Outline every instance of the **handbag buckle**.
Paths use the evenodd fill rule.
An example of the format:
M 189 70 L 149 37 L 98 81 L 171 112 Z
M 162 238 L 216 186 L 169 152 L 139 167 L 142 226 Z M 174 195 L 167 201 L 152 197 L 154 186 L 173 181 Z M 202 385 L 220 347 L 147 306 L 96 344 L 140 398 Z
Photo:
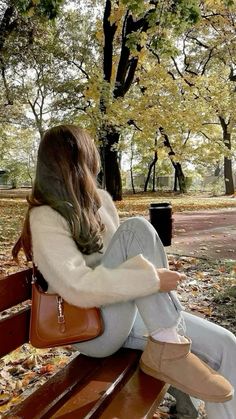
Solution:
M 65 319 L 63 307 L 63 300 L 61 296 L 57 296 L 57 301 L 58 317 L 58 323 L 60 324 L 65 323 Z
M 58 322 L 59 324 L 64 323 L 65 323 L 65 318 L 63 314 L 62 316 L 58 316 Z
M 32 275 L 31 279 L 31 283 L 32 285 L 36 283 L 37 279 L 35 275 Z

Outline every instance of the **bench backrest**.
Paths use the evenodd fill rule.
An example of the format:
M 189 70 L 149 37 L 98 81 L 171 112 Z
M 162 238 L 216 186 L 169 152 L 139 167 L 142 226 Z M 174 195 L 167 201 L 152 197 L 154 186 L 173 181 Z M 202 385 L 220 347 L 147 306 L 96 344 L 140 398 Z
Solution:
M 1 338 L 0 343 L 0 357 L 1 357 L 15 349 L 29 340 L 30 305 L 26 303 L 31 297 L 31 283 L 32 269 L 26 269 L 26 270 L 12 274 L 0 280 L 0 311 L 1 315 L 0 320 L 0 334 Z M 12 308 L 18 304 L 22 304 L 18 307 Z

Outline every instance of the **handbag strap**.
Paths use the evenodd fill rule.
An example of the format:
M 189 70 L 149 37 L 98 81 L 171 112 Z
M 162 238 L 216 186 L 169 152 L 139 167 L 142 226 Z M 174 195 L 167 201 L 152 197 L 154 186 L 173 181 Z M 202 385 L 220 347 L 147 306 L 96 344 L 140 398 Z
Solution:
M 37 280 L 36 269 L 37 269 L 33 261 L 32 262 L 32 273 L 31 284 L 35 284 Z
M 32 274 L 31 285 L 36 284 L 36 281 L 45 293 L 46 290 L 47 292 L 48 285 L 47 281 L 45 279 L 42 274 L 32 260 L 33 264 L 32 265 Z

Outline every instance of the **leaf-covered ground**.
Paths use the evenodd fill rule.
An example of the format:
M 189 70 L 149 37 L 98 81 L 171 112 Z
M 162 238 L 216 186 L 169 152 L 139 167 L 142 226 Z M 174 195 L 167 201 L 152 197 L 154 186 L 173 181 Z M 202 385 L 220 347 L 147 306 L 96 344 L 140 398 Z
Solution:
M 12 261 L 11 252 L 12 247 L 18 236 L 21 230 L 26 209 L 26 205 L 25 200 L 21 199 L 0 199 L 0 232 L 1 230 L 0 239 L 0 278 L 6 274 L 9 274 L 19 269 L 16 263 Z M 24 266 L 24 263 L 22 259 L 22 266 Z
M 178 287 L 179 298 L 187 310 L 204 317 L 226 328 L 236 334 L 236 262 L 227 260 L 210 261 L 206 259 L 198 259 L 191 257 L 183 257 L 175 255 L 169 255 L 170 268 L 183 272 L 187 275 L 187 280 Z
M 75 352 L 72 347 L 53 348 L 49 350 L 35 349 L 30 344 L 25 344 L 15 351 L 0 360 L 0 419 L 3 414 L 7 414 L 10 408 L 20 402 L 41 385 L 47 381 L 49 377 L 53 375 L 69 362 L 71 361 Z
M 148 210 L 150 203 L 157 202 L 167 202 L 171 203 L 174 212 L 185 211 L 194 211 L 204 209 L 215 209 L 231 207 L 236 207 L 236 194 L 228 197 L 225 196 L 213 197 L 208 194 L 188 194 L 184 195 L 171 193 L 156 193 L 151 193 L 143 194 L 145 193 L 130 194 L 124 195 L 124 199 L 120 202 L 116 202 L 116 206 L 121 217 L 125 217 L 137 215 L 148 215 Z

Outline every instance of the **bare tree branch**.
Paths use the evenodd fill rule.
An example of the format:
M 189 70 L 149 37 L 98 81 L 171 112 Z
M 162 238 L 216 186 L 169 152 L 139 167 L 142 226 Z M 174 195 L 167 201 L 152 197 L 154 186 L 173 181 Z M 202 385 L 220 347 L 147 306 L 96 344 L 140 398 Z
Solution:
M 183 79 L 187 85 L 191 87 L 194 86 L 194 83 L 191 82 L 187 79 L 186 78 L 180 70 L 174 57 L 172 55 L 171 58 L 173 62 L 177 72 L 182 79 L 183 77 Z

